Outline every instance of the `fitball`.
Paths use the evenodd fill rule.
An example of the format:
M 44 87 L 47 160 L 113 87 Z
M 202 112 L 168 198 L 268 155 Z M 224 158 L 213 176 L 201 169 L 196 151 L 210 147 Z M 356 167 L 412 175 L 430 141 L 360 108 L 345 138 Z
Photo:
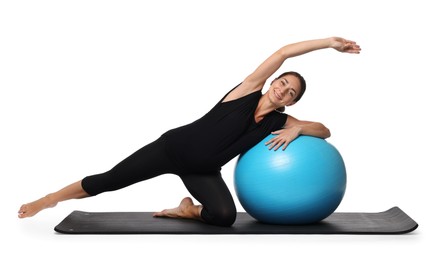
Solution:
M 343 159 L 338 150 L 326 140 L 310 136 L 300 136 L 290 143 L 286 149 L 271 150 L 264 144 L 275 135 L 271 134 L 249 150 L 239 156 L 235 166 L 234 179 L 234 187 L 239 201 L 247 213 L 260 222 L 271 224 L 296 225 L 317 223 L 333 213 L 342 201 L 346 188 L 346 171 Z

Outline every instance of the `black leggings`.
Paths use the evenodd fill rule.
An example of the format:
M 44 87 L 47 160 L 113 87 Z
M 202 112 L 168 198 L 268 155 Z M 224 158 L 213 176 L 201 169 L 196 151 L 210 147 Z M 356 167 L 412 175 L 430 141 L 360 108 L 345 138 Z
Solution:
M 221 226 L 231 226 L 234 222 L 236 218 L 236 208 L 232 196 L 219 171 L 203 173 L 191 173 L 179 170 L 169 158 L 166 152 L 164 139 L 160 138 L 137 151 L 122 161 L 109 171 L 103 173 L 85 177 L 82 181 L 82 187 L 90 196 L 94 196 L 104 192 L 117 190 L 133 184 L 142 181 L 167 173 L 172 173 L 179 176 L 190 193 L 197 200 L 203 205 L 201 216 L 206 223 Z

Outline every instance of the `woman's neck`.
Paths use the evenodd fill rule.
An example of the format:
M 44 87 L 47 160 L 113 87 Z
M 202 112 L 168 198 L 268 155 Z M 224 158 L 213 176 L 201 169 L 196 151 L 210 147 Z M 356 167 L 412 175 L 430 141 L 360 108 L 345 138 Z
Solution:
M 257 107 L 254 114 L 254 118 L 256 123 L 260 122 L 265 116 L 276 109 L 278 108 L 272 103 L 271 103 L 267 96 L 267 94 L 264 94 L 260 99 L 258 103 Z

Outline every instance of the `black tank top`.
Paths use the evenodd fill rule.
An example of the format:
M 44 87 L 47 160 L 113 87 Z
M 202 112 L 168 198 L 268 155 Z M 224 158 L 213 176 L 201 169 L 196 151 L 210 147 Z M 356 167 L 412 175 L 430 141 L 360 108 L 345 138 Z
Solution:
M 248 150 L 267 136 L 273 131 L 281 129 L 286 122 L 287 116 L 286 114 L 274 111 L 266 115 L 260 122 L 256 123 L 254 115 L 258 102 L 262 95 L 262 91 L 257 91 L 232 101 L 222 102 L 228 93 L 206 114 L 199 119 L 189 124 L 170 130 L 162 135 L 166 140 L 167 152 L 171 158 L 177 165 L 185 170 L 197 172 L 220 170 L 220 168 L 238 155 Z

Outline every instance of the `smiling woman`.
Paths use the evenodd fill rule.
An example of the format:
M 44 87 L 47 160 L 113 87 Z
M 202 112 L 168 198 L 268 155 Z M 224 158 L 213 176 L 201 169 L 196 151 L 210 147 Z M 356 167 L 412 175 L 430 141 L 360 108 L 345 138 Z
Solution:
M 303 76 L 301 76 L 298 72 L 290 71 L 289 72 L 285 72 L 283 73 L 273 81 L 271 85 L 277 80 L 281 79 L 280 83 L 282 86 L 280 87 L 289 87 L 290 90 L 289 93 L 293 100 L 294 101 L 292 105 L 301 99 L 301 98 L 304 94 L 306 90 L 306 82 Z M 290 82 L 285 78 L 291 75 L 296 78 L 299 82 L 299 89 L 298 91 L 292 86 L 297 84 L 295 83 L 290 85 Z M 278 111 L 283 112 L 285 111 L 285 106 L 284 106 L 277 108 Z M 279 95 L 279 98 L 281 98 L 281 95 Z
M 62 201 L 90 197 L 106 192 L 120 189 L 142 181 L 150 179 L 166 173 L 172 173 L 179 176 L 190 193 L 202 205 L 195 205 L 189 197 L 184 198 L 178 207 L 155 213 L 156 217 L 186 218 L 199 220 L 211 225 L 231 226 L 236 218 L 236 208 L 232 196 L 221 175 L 221 167 L 262 140 L 272 132 L 275 136 L 266 142 L 269 149 L 284 149 L 300 135 L 306 135 L 324 138 L 330 137 L 329 129 L 319 122 L 303 121 L 275 110 L 295 104 L 302 96 L 305 90 L 305 81 L 300 74 L 293 72 L 283 73 L 271 82 L 269 90 L 263 94 L 262 90 L 266 82 L 281 66 L 286 59 L 320 49 L 331 48 L 344 53 L 360 53 L 360 47 L 354 42 L 338 37 L 331 37 L 294 43 L 284 46 L 270 56 L 239 84 L 226 94 L 209 112 L 199 119 L 189 124 L 168 131 L 151 143 L 143 147 L 106 172 L 88 176 L 57 191 L 49 194 L 33 202 L 22 205 L 18 213 L 19 218 L 31 217 L 46 208 L 53 207 Z

